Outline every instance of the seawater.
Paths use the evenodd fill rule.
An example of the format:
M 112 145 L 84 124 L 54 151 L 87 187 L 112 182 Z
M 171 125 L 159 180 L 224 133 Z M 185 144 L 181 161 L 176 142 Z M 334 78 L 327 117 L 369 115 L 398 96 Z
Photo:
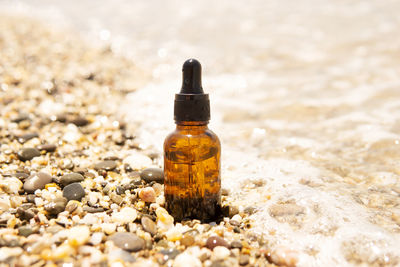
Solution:
M 249 206 L 255 207 L 256 211 L 251 217 L 253 222 L 252 233 L 265 236 L 271 249 L 281 246 L 298 251 L 299 266 L 350 266 L 356 264 L 376 266 L 394 266 L 400 264 L 400 124 L 400 1 L 315 0 L 295 1 L 286 0 L 214 1 L 163 1 L 159 0 L 139 1 L 118 0 L 112 1 L 52 1 L 48 0 L 10 1 L 1 0 L 1 11 L 18 12 L 70 26 L 95 43 L 109 44 L 114 52 L 123 54 L 148 73 L 151 79 L 120 103 L 120 114 L 137 127 L 138 139 L 143 148 L 161 152 L 163 139 L 173 128 L 173 97 L 180 87 L 181 65 L 186 58 L 194 57 L 202 61 L 204 73 L 203 87 L 210 94 L 212 109 L 211 128 L 220 136 L 222 143 L 222 184 L 231 191 L 230 199 L 243 209 Z

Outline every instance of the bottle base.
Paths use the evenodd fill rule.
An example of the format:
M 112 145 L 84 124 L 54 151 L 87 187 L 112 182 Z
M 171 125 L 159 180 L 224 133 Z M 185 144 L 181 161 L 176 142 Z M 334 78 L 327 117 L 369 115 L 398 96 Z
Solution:
M 166 204 L 166 208 L 170 214 L 170 215 L 174 217 L 175 221 L 181 221 L 187 219 L 198 219 L 203 222 L 207 222 L 219 220 L 222 216 L 220 200 L 220 197 L 190 198 L 182 198 L 167 194 L 165 196 Z

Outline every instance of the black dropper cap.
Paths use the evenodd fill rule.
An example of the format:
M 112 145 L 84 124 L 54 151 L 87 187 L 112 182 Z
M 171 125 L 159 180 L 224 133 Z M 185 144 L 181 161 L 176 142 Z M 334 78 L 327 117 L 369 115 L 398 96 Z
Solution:
M 209 98 L 208 94 L 204 94 L 202 86 L 201 77 L 201 66 L 200 62 L 195 59 L 189 59 L 185 61 L 182 68 L 183 78 L 182 87 L 180 93 L 175 95 L 174 118 L 176 122 L 185 121 L 210 121 L 210 107 Z

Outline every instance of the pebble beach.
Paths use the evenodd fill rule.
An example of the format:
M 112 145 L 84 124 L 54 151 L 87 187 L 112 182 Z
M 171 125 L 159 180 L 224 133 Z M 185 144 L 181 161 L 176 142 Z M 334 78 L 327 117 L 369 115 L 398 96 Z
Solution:
M 240 1 L 233 3 L 226 1 L 185 4 L 175 1 L 165 4 L 156 0 L 144 4 L 123 0 L 115 1 L 115 5 L 81 0 L 80 5 L 59 1 L 1 1 L 0 8 L 0 264 L 6 266 L 236 266 L 400 266 L 400 260 L 400 125 L 399 67 L 400 25 L 398 1 L 326 1 L 308 0 L 296 5 L 288 1 Z M 205 223 L 197 220 L 175 221 L 164 208 L 162 143 L 166 135 L 173 130 L 173 96 L 179 91 L 182 61 L 191 57 L 197 57 L 203 64 L 203 88 L 210 94 L 212 115 L 210 127 L 222 141 L 222 195 L 223 213 L 220 221 Z

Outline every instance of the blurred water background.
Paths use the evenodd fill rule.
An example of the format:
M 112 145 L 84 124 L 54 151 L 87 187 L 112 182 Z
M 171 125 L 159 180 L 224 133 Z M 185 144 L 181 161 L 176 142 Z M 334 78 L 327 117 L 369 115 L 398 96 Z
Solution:
M 379 266 L 400 264 L 400 19 L 400 0 L 372 0 L 368 1 L 348 0 L 303 0 L 176 1 L 82 0 L 78 1 L 40 0 L 12 1 L 0 0 L 0 11 L 36 17 L 52 27 L 71 27 L 94 45 L 109 45 L 112 50 L 129 58 L 148 75 L 144 84 L 120 103 L 120 114 L 137 127 L 138 138 L 143 148 L 161 152 L 163 139 L 173 128 L 173 99 L 181 84 L 181 66 L 186 58 L 198 58 L 203 65 L 203 88 L 210 94 L 212 106 L 212 120 L 210 126 L 222 139 L 223 157 L 223 186 L 230 189 L 232 201 L 244 208 L 251 206 L 256 207 L 252 232 L 265 236 L 271 248 L 282 246 L 298 251 L 299 266 L 346 266 L 356 264 Z

